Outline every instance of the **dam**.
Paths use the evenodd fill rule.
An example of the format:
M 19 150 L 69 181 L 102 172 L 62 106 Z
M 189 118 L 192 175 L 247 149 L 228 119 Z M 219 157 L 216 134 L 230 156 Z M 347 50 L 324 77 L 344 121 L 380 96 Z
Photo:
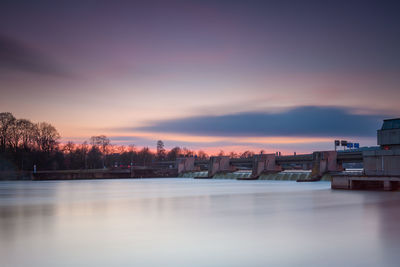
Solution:
M 188 177 L 202 179 L 212 179 L 267 180 L 285 180 L 308 181 L 318 181 L 322 179 L 327 179 L 326 175 L 336 172 L 343 171 L 343 164 L 350 163 L 362 163 L 362 153 L 351 151 L 346 152 L 326 151 L 319 151 L 311 154 L 283 156 L 278 156 L 274 154 L 265 154 L 255 155 L 250 158 L 230 158 L 227 156 L 221 156 L 211 157 L 207 160 L 199 160 L 193 157 L 179 158 L 175 161 L 162 161 L 153 163 L 151 166 L 134 166 L 129 169 L 99 169 L 77 170 L 53 171 L 38 171 L 31 174 L 33 180 L 66 180 L 89 179 L 106 179 L 121 178 Z
M 44 171 L 32 173 L 32 180 L 58 180 L 132 178 L 176 177 L 200 179 L 226 179 L 249 180 L 275 180 L 304 182 L 331 181 L 331 189 L 373 189 L 396 190 L 400 187 L 400 119 L 384 120 L 382 128 L 377 131 L 377 142 L 379 146 L 371 150 L 353 149 L 341 151 L 318 151 L 308 154 L 289 155 L 271 154 L 260 154 L 247 158 L 231 158 L 227 156 L 213 156 L 208 159 L 200 159 L 193 157 L 178 158 L 174 161 L 161 161 L 155 162 L 150 166 L 134 166 L 129 169 L 62 171 Z M 356 170 L 345 169 L 350 164 L 357 164 L 364 167 Z
M 275 180 L 304 182 L 321 181 L 331 181 L 331 189 L 369 189 L 396 190 L 400 189 L 400 118 L 384 120 L 382 128 L 377 131 L 377 142 L 379 146 L 372 150 L 324 151 L 318 151 L 311 154 L 284 156 L 273 154 L 264 154 L 256 155 L 249 159 L 232 159 L 223 156 L 217 157 L 211 157 L 209 161 L 196 161 L 192 159 L 181 159 L 180 167 L 178 172 L 181 177 L 190 177 L 202 179 L 209 178 L 217 179 L 260 180 Z M 349 163 L 362 163 L 363 169 L 347 170 L 342 166 Z M 206 170 L 199 171 L 200 167 Z
M 253 180 L 257 179 L 264 180 L 282 180 L 311 181 L 328 180 L 327 175 L 337 172 L 343 171 L 343 164 L 354 163 L 362 163 L 363 159 L 362 151 L 348 151 L 344 152 L 328 151 L 320 151 L 310 154 L 283 156 L 278 156 L 275 154 L 263 154 L 255 155 L 251 158 L 240 159 L 223 156 L 212 157 L 208 160 L 197 160 L 193 158 L 183 158 L 177 159 L 179 177 L 206 178 Z

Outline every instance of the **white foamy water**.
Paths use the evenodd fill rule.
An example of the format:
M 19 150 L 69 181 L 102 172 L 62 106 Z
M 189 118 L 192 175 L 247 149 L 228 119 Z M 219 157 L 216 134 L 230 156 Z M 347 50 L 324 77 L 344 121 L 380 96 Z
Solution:
M 172 179 L 52 181 L 48 182 L 0 182 L 0 266 L 252 266 L 398 266 L 400 261 L 400 192 L 342 191 L 331 191 L 329 182 L 299 183 L 292 181 L 271 181 L 203 180 L 181 178 Z

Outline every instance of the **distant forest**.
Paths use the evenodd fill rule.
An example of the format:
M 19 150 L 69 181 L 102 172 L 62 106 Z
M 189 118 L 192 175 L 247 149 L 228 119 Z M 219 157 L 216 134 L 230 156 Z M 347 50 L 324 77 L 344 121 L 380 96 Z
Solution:
M 157 161 L 174 161 L 178 157 L 196 157 L 205 159 L 209 156 L 203 151 L 194 152 L 186 148 L 175 147 L 168 151 L 164 147 L 163 141 L 159 140 L 156 145 L 156 152 L 152 152 L 147 146 L 139 149 L 134 145 L 124 146 L 111 144 L 110 139 L 104 135 L 92 136 L 89 140 L 79 144 L 68 142 L 62 145 L 59 141 L 61 137 L 56 128 L 51 124 L 44 122 L 34 123 L 27 119 L 16 119 L 13 114 L 8 112 L 4 112 L 0 114 L 0 171 L 15 170 L 21 170 L 32 171 L 35 164 L 37 170 L 67 170 L 108 168 L 119 167 L 129 167 L 131 164 L 137 166 L 148 166 Z M 232 153 L 228 154 L 232 157 L 250 157 L 255 153 L 247 151 L 239 155 Z M 218 155 L 224 155 L 223 150 Z

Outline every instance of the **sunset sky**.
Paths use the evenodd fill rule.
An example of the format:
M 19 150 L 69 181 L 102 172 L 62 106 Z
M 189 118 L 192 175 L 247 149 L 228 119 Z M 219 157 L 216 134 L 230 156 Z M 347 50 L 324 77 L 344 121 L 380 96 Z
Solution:
M 394 1 L 147 1 L 36 1 L 2 0 L 0 4 L 0 112 L 12 112 L 16 117 L 48 122 L 56 126 L 65 141 L 83 142 L 93 135 L 105 134 L 116 144 L 132 144 L 154 148 L 157 140 L 162 139 L 167 147 L 184 146 L 196 150 L 235 152 L 247 150 L 289 153 L 333 149 L 333 139 L 346 139 L 360 142 L 362 146 L 376 146 L 376 130 L 381 127 L 382 118 L 400 117 L 400 5 Z

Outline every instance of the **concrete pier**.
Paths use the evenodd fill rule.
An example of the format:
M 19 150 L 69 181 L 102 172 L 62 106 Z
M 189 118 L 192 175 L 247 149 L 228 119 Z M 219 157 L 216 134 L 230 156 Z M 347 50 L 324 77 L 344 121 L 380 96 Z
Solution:
M 343 170 L 342 166 L 337 160 L 337 152 L 335 151 L 319 151 L 313 153 L 312 171 L 311 176 L 314 180 L 320 178 L 325 174 L 329 172 L 334 172 L 341 171 Z
M 209 165 L 208 170 L 208 177 L 213 177 L 216 173 L 221 172 L 226 172 L 233 171 L 233 170 L 230 165 L 230 157 L 228 156 L 218 156 L 214 157 L 210 157 Z
M 263 173 L 272 173 L 281 171 L 283 169 L 278 165 L 276 164 L 275 155 L 276 154 L 260 154 L 258 155 L 254 155 L 253 157 L 253 161 L 252 178 L 256 178 L 260 176 Z
M 194 166 L 195 160 L 195 158 L 193 157 L 188 157 L 184 158 L 177 158 L 176 163 L 178 171 L 178 174 L 180 174 L 184 172 L 190 172 L 195 170 L 195 164 Z

